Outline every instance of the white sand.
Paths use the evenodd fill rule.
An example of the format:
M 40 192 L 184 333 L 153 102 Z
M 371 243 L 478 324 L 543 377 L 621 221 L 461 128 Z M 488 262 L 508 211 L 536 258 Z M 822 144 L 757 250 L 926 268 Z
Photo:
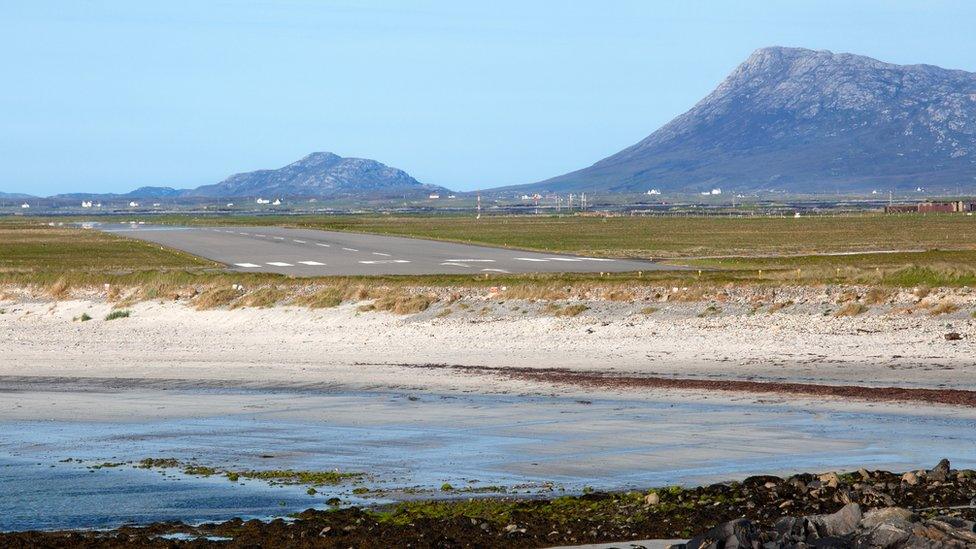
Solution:
M 785 312 L 748 314 L 742 305 L 723 304 L 724 312 L 716 317 L 698 318 L 702 303 L 668 303 L 651 316 L 638 313 L 643 304 L 592 302 L 592 309 L 573 319 L 543 314 L 541 305 L 522 302 L 499 302 L 471 297 L 469 307 L 439 304 L 419 315 L 399 316 L 387 313 L 358 313 L 355 304 L 320 310 L 290 308 L 196 311 L 179 302 L 135 304 L 130 318 L 103 321 L 111 306 L 99 300 L 0 304 L 0 376 L 39 376 L 230 381 L 236 384 L 335 384 L 347 387 L 411 387 L 420 389 L 485 391 L 526 389 L 515 382 L 455 372 L 400 368 L 395 365 L 435 363 L 503 367 L 564 367 L 586 370 L 650 373 L 686 377 L 720 377 L 976 389 L 976 366 L 973 359 L 976 328 L 967 308 L 948 316 L 889 314 L 884 306 L 850 319 L 822 315 L 820 302 L 794 306 Z M 948 343 L 943 336 L 950 331 L 960 332 L 964 339 Z M 85 322 L 71 320 L 86 312 L 95 319 Z M 447 306 L 453 310 L 449 317 L 437 317 Z

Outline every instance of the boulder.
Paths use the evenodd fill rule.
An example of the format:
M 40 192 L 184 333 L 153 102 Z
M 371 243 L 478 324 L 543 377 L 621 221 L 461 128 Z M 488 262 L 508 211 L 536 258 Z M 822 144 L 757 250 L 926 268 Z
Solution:
M 944 482 L 948 479 L 950 471 L 950 462 L 946 459 L 942 459 L 935 467 L 927 472 L 926 476 L 927 480 L 932 481 Z

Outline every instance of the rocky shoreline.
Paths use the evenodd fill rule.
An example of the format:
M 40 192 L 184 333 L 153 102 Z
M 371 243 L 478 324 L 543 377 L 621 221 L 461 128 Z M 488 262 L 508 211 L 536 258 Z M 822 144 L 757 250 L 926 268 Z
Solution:
M 689 549 L 732 547 L 776 548 L 797 547 L 976 547 L 976 470 L 953 470 L 945 459 L 931 469 L 898 473 L 862 470 L 852 473 L 799 474 L 786 478 L 758 475 L 744 480 L 686 489 L 676 487 L 624 493 L 594 493 L 550 499 L 473 499 L 401 503 L 387 508 L 354 508 L 303 511 L 289 520 L 278 519 L 268 522 L 238 519 L 212 524 L 159 523 L 143 527 L 125 526 L 112 531 L 16 532 L 0 534 L 0 546 L 16 548 L 84 547 L 89 548 L 146 547 L 542 547 L 639 539 L 690 539 L 683 547 Z

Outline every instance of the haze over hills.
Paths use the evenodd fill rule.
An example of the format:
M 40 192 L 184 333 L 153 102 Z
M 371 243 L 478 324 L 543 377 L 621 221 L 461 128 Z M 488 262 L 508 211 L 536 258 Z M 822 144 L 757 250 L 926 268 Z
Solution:
M 329 152 L 315 152 L 279 169 L 268 169 L 235 174 L 216 184 L 202 186 L 194 189 L 176 189 L 168 187 L 142 187 L 124 194 L 69 193 L 57 195 L 50 198 L 63 199 L 142 199 L 243 198 L 254 197 L 277 198 L 295 197 L 336 199 L 341 198 L 362 199 L 412 197 L 425 196 L 430 193 L 446 193 L 450 191 L 442 187 L 422 184 L 405 172 L 370 159 L 344 158 Z
M 891 189 L 976 187 L 976 74 L 926 65 L 893 65 L 862 56 L 796 48 L 772 47 L 757 50 L 702 101 L 638 143 L 586 168 L 537 183 L 504 188 L 518 190 L 643 192 L 654 187 L 663 191 L 697 192 L 719 187 L 730 190 L 781 190 L 804 193 Z

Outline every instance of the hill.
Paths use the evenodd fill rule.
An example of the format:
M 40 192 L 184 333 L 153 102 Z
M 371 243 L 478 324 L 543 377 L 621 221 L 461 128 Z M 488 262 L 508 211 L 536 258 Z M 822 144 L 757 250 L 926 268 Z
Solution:
M 777 190 L 807 193 L 885 189 L 906 190 L 920 186 L 928 190 L 976 187 L 976 74 L 926 65 L 895 65 L 862 56 L 796 48 L 771 47 L 757 50 L 702 101 L 638 143 L 581 170 L 536 183 L 506 188 L 523 190 L 643 192 L 651 188 L 676 192 L 697 192 L 719 187 L 729 190 Z

